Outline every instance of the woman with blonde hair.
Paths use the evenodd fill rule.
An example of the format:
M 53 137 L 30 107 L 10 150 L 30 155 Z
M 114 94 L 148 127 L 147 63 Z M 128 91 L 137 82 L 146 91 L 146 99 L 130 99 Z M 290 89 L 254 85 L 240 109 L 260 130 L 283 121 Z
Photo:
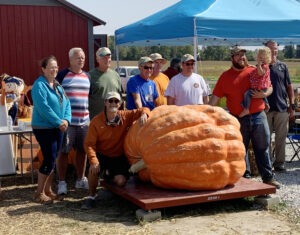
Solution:
M 245 92 L 243 102 L 242 101 L 243 110 L 238 117 L 242 117 L 249 114 L 249 109 L 251 102 L 252 89 L 253 90 L 264 90 L 264 91 L 269 87 L 271 87 L 270 72 L 269 65 L 271 61 L 271 52 L 269 48 L 268 47 L 265 47 L 258 49 L 256 60 L 257 61 L 256 68 L 250 75 L 250 89 Z M 266 98 L 264 98 L 266 108 L 264 109 L 268 112 L 269 106 L 268 102 Z

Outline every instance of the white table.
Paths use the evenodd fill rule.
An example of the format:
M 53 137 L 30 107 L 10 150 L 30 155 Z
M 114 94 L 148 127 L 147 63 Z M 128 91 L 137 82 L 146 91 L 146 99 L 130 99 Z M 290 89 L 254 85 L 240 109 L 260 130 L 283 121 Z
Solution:
M 25 129 L 21 129 L 21 128 L 17 126 L 13 126 L 11 130 L 10 129 L 9 131 L 7 126 L 0 126 L 0 135 L 15 135 L 19 140 L 20 141 L 23 139 L 27 140 L 30 144 L 30 157 L 31 169 L 31 173 L 32 183 L 34 183 L 34 178 L 33 159 L 33 150 L 32 137 L 33 131 L 31 127 L 26 127 Z M 21 144 L 20 151 L 21 169 L 21 173 L 23 176 L 23 157 L 22 152 L 23 148 Z M 25 135 L 25 134 L 29 134 L 29 138 Z M 0 153 L 3 151 L 5 150 L 3 149 L 2 151 L 0 148 Z M 7 147 L 8 146 L 3 146 L 4 148 Z

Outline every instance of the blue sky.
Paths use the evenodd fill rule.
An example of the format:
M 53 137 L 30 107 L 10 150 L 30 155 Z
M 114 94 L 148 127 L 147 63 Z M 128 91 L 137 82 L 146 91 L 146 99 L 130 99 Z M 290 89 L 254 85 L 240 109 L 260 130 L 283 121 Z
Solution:
M 144 18 L 168 7 L 180 1 L 181 0 L 153 0 L 149 1 L 141 0 L 66 0 L 75 5 L 85 11 L 106 22 L 106 26 L 99 26 L 94 28 L 94 33 L 99 34 L 103 34 L 114 35 L 115 30 Z M 253 50 L 258 47 L 247 47 L 247 49 Z
M 153 0 L 149 1 L 141 0 L 69 0 L 67 1 L 77 6 L 83 10 L 88 12 L 98 18 L 106 22 L 106 25 L 104 26 L 95 27 L 95 33 L 113 35 L 115 30 L 132 23 L 137 21 L 174 4 L 180 0 Z

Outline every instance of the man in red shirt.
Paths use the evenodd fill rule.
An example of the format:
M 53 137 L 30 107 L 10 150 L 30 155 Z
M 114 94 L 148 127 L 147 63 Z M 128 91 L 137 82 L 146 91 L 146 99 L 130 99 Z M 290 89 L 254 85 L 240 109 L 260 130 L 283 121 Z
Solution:
M 264 183 L 272 185 L 280 189 L 280 184 L 275 180 L 272 171 L 272 166 L 269 153 L 270 137 L 270 133 L 266 115 L 264 111 L 265 107 L 265 104 L 262 98 L 266 97 L 272 93 L 272 87 L 270 87 L 264 91 L 252 91 L 252 101 L 249 110 L 249 114 L 242 117 L 237 116 L 242 112 L 243 108 L 241 105 L 245 91 L 250 88 L 250 74 L 255 68 L 248 65 L 246 57 L 246 50 L 236 46 L 231 49 L 231 56 L 232 64 L 231 68 L 223 73 L 218 80 L 214 89 L 209 104 L 213 105 L 217 105 L 221 97 L 226 97 L 226 104 L 230 113 L 238 119 L 241 125 L 241 132 L 246 150 L 246 154 L 245 158 L 246 162 L 246 171 L 243 177 L 250 178 L 250 166 L 247 153 L 250 139 L 252 143 L 258 169 Z

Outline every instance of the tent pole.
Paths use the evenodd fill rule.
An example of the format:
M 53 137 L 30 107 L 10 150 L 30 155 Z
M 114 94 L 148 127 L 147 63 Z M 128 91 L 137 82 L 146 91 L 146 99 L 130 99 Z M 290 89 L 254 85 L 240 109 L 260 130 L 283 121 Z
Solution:
M 197 55 L 197 46 L 198 48 L 197 36 L 196 21 L 196 17 L 194 17 L 194 35 L 193 42 L 194 46 L 193 44 L 194 50 L 194 57 L 196 61 L 194 68 L 194 72 L 197 73 L 198 71 Z
M 116 59 L 118 71 L 119 71 L 119 46 L 116 45 L 116 40 L 114 36 L 114 44 L 116 51 Z

